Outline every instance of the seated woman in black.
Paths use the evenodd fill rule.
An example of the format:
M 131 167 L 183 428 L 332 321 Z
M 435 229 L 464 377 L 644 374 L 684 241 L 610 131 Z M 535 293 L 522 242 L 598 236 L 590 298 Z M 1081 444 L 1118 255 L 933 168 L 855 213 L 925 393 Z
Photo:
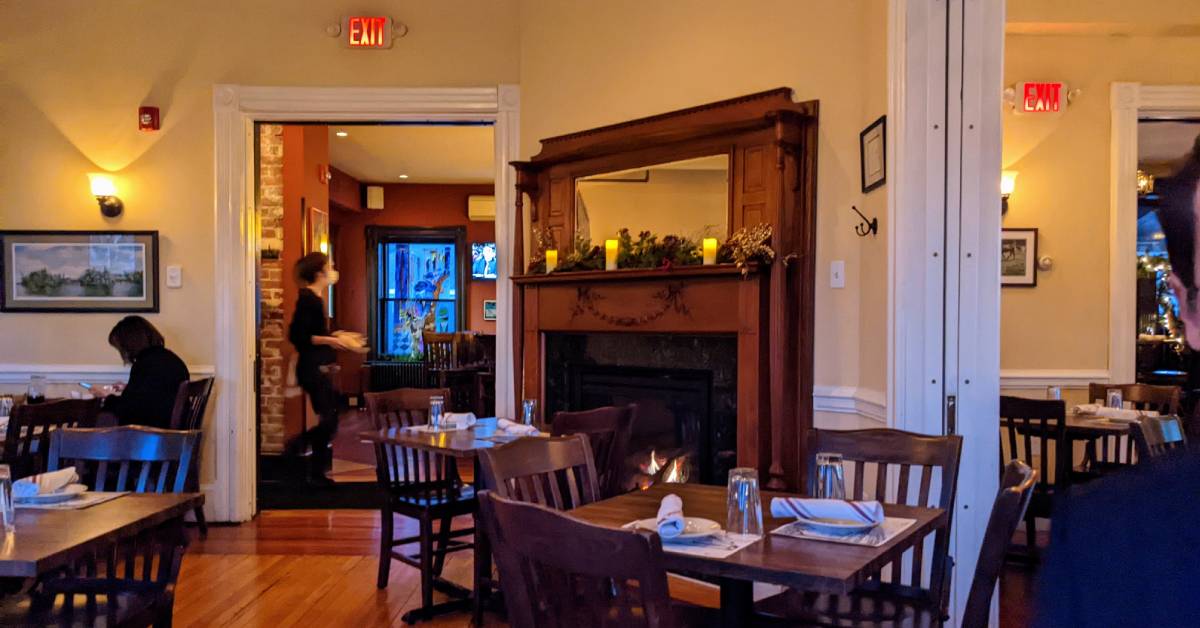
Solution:
M 163 337 L 151 323 L 141 316 L 128 316 L 116 324 L 109 334 L 109 344 L 119 352 L 124 363 L 131 365 L 129 380 L 119 395 L 105 397 L 103 409 L 117 416 L 120 425 L 134 424 L 160 428 L 169 428 L 174 404 L 181 383 L 189 380 L 190 374 L 184 362 L 174 353 L 166 348 Z

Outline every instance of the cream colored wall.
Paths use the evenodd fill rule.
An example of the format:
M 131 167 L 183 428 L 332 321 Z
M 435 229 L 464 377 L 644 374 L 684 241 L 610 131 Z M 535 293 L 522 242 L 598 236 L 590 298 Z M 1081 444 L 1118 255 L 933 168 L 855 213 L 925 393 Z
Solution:
M 886 4 L 883 0 L 798 2 L 788 0 L 655 2 L 612 0 L 602 3 L 525 1 L 521 3 L 522 155 L 536 154 L 541 138 L 781 86 L 793 87 L 797 98 L 821 100 L 818 179 L 818 246 L 816 304 L 816 382 L 818 386 L 857 386 L 860 381 L 860 343 L 873 343 L 884 351 L 887 327 L 873 317 L 868 336 L 861 339 L 860 299 L 881 310 L 887 296 L 876 278 L 867 287 L 860 283 L 862 258 L 869 257 L 874 273 L 883 257 L 883 237 L 865 243 L 854 235 L 851 203 L 881 215 L 886 205 L 884 188 L 865 198 L 860 194 L 858 132 L 886 110 Z M 847 289 L 831 290 L 828 281 L 830 260 L 847 262 Z M 866 368 L 871 385 L 882 387 L 882 361 Z M 871 350 L 865 355 L 874 360 L 879 352 Z
M 729 192 L 727 170 L 677 170 L 661 169 L 652 171 L 647 182 L 621 182 L 585 181 L 578 183 L 577 193 L 584 199 L 590 227 L 590 239 L 597 244 L 608 238 L 615 238 L 620 228 L 628 228 L 635 238 L 640 231 L 648 231 L 661 236 L 670 234 L 698 239 L 708 236 L 724 239 L 728 231 Z
M 411 28 L 389 51 L 348 50 L 323 32 L 343 14 L 377 5 L 351 0 L 260 0 L 240 2 L 132 0 L 74 1 L 11 0 L 0 4 L 0 130 L 0 229 L 158 229 L 161 235 L 161 265 L 182 264 L 184 288 L 163 290 L 161 313 L 150 317 L 186 361 L 193 365 L 214 363 L 213 337 L 228 330 L 214 330 L 212 88 L 214 83 L 312 86 L 477 86 L 519 81 L 518 13 L 516 0 L 426 0 L 383 6 Z M 0 314 L 0 363 L 107 364 L 118 361 L 104 339 L 118 315 Z M 114 221 L 102 218 L 87 188 L 86 172 L 112 169 L 127 211 Z M 164 130 L 151 134 L 136 131 L 136 108 L 143 104 L 161 107 Z
M 1194 84 L 1200 81 L 1200 37 L 1010 35 L 1006 37 L 1005 84 L 1028 80 L 1061 80 L 1083 92 L 1058 118 L 1004 113 L 1004 167 L 1020 172 L 1003 226 L 1039 228 L 1039 254 L 1054 258 L 1054 269 L 1039 272 L 1037 288 L 1007 288 L 1002 289 L 1001 369 L 1107 369 L 1108 291 L 1110 84 L 1118 80 L 1153 84 Z

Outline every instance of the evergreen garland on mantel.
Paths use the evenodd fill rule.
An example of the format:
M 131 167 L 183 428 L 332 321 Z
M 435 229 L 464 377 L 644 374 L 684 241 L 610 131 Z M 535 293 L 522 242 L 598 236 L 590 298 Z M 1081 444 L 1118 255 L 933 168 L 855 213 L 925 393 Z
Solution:
M 702 265 L 702 246 L 690 238 L 673 235 L 658 236 L 648 231 L 641 231 L 635 239 L 626 227 L 617 233 L 618 251 L 617 264 L 620 269 L 669 269 L 679 266 Z M 776 255 L 770 245 L 772 226 L 764 222 L 753 226 L 740 229 L 718 247 L 717 263 L 735 263 L 745 277 L 752 263 L 769 265 Z M 569 250 L 560 254 L 559 263 L 553 272 L 562 273 L 603 270 L 605 266 L 604 246 L 594 245 L 589 239 L 576 235 Z M 547 227 L 533 229 L 533 255 L 527 270 L 527 274 L 545 274 L 545 252 L 557 247 L 552 231 Z

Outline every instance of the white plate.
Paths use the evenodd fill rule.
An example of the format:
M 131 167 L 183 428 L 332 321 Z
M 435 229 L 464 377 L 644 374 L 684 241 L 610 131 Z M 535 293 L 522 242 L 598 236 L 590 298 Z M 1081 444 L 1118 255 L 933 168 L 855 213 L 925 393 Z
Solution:
M 59 491 L 54 493 L 21 498 L 14 498 L 14 502 L 20 504 L 49 504 L 65 502 L 75 498 L 87 492 L 87 485 L 79 484 L 70 484 Z
M 858 521 L 828 518 L 816 518 L 812 519 L 798 518 L 797 521 L 806 527 L 820 533 L 833 534 L 843 534 L 847 535 L 864 533 L 874 528 L 880 524 L 869 523 L 865 523 Z
M 663 539 L 664 542 L 703 538 L 721 532 L 721 527 L 717 522 L 703 518 L 693 517 L 685 517 L 685 527 L 684 532 L 670 539 Z M 657 518 L 650 518 L 636 521 L 631 524 L 632 528 L 648 531 L 657 532 Z

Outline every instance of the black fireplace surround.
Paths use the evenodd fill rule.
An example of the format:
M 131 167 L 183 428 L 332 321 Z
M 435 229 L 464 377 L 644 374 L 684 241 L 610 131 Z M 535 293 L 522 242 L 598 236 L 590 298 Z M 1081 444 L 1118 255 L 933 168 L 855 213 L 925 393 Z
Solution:
M 589 409 L 609 405 L 639 404 L 629 452 L 629 468 L 634 469 L 653 452 L 670 456 L 686 454 L 698 476 L 690 479 L 708 484 L 725 484 L 729 470 L 736 465 L 737 338 L 731 335 L 633 334 L 627 333 L 549 333 L 545 340 L 545 407 L 548 418 L 556 411 Z

